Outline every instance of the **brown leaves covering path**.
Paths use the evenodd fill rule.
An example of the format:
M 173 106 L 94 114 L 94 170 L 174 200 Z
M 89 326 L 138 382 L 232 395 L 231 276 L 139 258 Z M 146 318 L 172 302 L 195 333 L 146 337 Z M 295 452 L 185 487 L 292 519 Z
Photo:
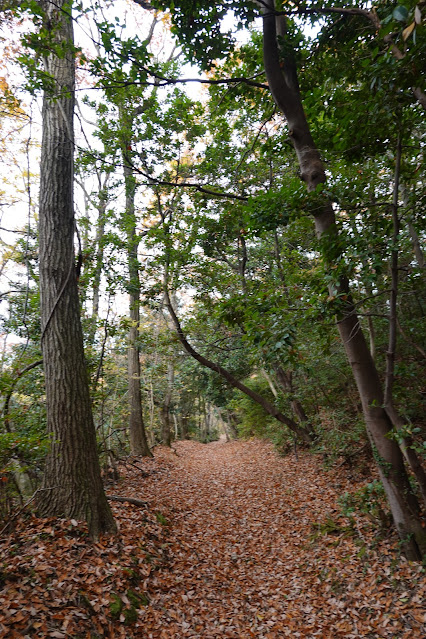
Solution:
M 175 443 L 176 454 L 166 448 L 156 449 L 155 460 L 139 460 L 120 469 L 123 479 L 110 490 L 115 495 L 130 496 L 147 501 L 147 509 L 130 504 L 112 503 L 120 528 L 120 537 L 89 544 L 83 526 L 70 521 L 54 522 L 32 518 L 22 521 L 4 542 L 1 556 L 3 589 L 0 593 L 0 637 L 107 637 L 159 639 L 191 637 L 195 639 L 240 638 L 277 639 L 281 637 L 333 639 L 339 637 L 410 639 L 426 636 L 424 573 L 418 565 L 399 560 L 392 540 L 382 541 L 371 549 L 372 535 L 368 523 L 358 519 L 357 530 L 348 529 L 348 521 L 339 515 L 337 497 L 351 487 L 344 469 L 325 472 L 319 459 L 311 455 L 280 458 L 268 443 L 257 441 L 203 444 L 192 442 Z

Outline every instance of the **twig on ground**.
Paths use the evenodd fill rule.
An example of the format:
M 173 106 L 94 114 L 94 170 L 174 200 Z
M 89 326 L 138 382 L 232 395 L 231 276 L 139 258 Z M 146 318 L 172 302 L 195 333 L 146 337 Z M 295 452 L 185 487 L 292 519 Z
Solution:
M 124 497 L 113 495 L 107 495 L 107 499 L 110 501 L 114 501 L 124 503 L 128 502 L 129 503 L 136 505 L 140 507 L 147 507 L 148 503 L 133 497 Z

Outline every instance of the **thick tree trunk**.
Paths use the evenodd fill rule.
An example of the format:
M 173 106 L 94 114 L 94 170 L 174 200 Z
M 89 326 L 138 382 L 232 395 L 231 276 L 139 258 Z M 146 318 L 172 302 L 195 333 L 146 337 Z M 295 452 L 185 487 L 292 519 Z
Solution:
M 47 457 L 44 478 L 38 506 L 39 514 L 47 516 L 62 516 L 86 520 L 91 534 L 96 537 L 102 532 L 117 530 L 102 485 L 84 354 L 73 243 L 75 227 L 73 203 L 73 156 L 74 66 L 72 21 L 69 12 L 70 3 L 63 0 L 44 0 L 45 23 L 62 54 L 59 58 L 53 51 L 45 60 L 45 69 L 55 80 L 55 94 L 45 92 L 43 104 L 43 134 L 41 156 L 39 227 L 42 348 L 45 374 L 47 417 L 47 428 L 51 438 L 51 449 Z
M 400 448 L 389 435 L 392 425 L 383 407 L 383 391 L 379 376 L 362 331 L 350 293 L 347 279 L 343 276 L 329 288 L 331 295 L 340 301 L 336 312 L 339 332 L 358 387 L 367 428 L 374 445 L 379 470 L 402 546 L 408 558 L 419 559 L 426 550 L 426 535 L 420 519 L 417 501 L 411 491 Z M 302 178 L 306 183 L 309 192 L 326 181 L 324 165 L 311 135 L 302 104 L 294 61 L 289 54 L 280 59 L 278 47 L 274 0 L 266 0 L 263 5 L 264 64 L 269 87 L 276 103 L 286 117 L 290 135 L 298 160 Z M 317 234 L 322 240 L 325 260 L 330 264 L 340 256 L 337 245 L 338 232 L 331 203 L 325 202 L 315 214 L 315 225 Z M 285 20 L 278 18 L 280 35 L 285 36 Z
M 139 348 L 137 343 L 140 320 L 140 290 L 139 265 L 137 252 L 139 243 L 136 231 L 135 204 L 134 205 L 136 183 L 131 168 L 127 166 L 124 152 L 124 171 L 126 198 L 126 207 L 124 225 L 127 234 L 129 281 L 129 294 L 130 316 L 131 323 L 128 338 L 128 362 L 129 402 L 130 415 L 129 419 L 130 447 L 132 455 L 152 456 L 147 440 L 143 419 L 142 404 L 140 360 Z

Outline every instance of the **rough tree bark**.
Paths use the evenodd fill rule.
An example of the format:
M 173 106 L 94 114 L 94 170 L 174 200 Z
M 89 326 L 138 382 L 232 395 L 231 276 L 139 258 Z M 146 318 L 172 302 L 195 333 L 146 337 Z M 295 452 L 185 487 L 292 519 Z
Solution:
M 43 132 L 40 169 L 39 254 L 41 302 L 42 350 L 45 374 L 47 417 L 47 428 L 51 438 L 51 448 L 47 458 L 42 487 L 38 501 L 38 510 L 41 515 L 70 517 L 87 521 L 91 535 L 96 538 L 101 532 L 114 532 L 116 528 L 102 485 L 84 355 L 74 251 L 75 224 L 73 203 L 74 139 L 73 135 L 74 85 L 75 80 L 71 2 L 63 0 L 40 2 L 45 13 L 44 28 L 48 31 L 51 41 L 48 45 L 50 52 L 44 60 L 45 70 L 52 78 L 54 90 L 45 90 L 43 102 Z
M 379 376 L 360 325 L 350 294 L 348 280 L 343 276 L 331 286 L 331 294 L 341 300 L 337 313 L 337 325 L 359 391 L 368 432 L 374 446 L 379 471 L 405 554 L 411 559 L 420 559 L 422 554 L 426 552 L 426 535 L 419 516 L 418 503 L 411 490 L 401 451 L 397 443 L 388 436 L 393 426 L 383 406 L 383 391 Z M 286 118 L 289 132 L 298 160 L 302 179 L 305 181 L 308 191 L 314 191 L 318 185 L 326 183 L 324 164 L 312 137 L 302 104 L 295 63 L 290 53 L 280 56 L 277 35 L 285 39 L 285 18 L 275 16 L 275 0 L 266 0 L 262 2 L 263 26 L 264 64 L 269 87 L 276 103 Z M 338 234 L 334 211 L 330 202 L 325 201 L 314 215 L 317 236 L 322 239 L 325 260 L 331 265 L 339 255 Z

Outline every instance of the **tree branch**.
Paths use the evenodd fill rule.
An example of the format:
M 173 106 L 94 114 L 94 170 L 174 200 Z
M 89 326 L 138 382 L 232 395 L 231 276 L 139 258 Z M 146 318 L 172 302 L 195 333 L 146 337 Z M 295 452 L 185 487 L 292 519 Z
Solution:
M 11 433 L 9 422 L 9 408 L 10 400 L 13 394 L 15 386 L 21 377 L 25 374 L 39 365 L 43 364 L 43 360 L 41 359 L 30 364 L 16 374 L 16 376 L 12 382 L 9 391 L 6 396 L 3 407 L 4 426 L 7 432 Z
M 131 167 L 133 171 L 145 177 L 148 181 L 150 186 L 156 185 L 161 186 L 166 186 L 182 188 L 191 188 L 201 193 L 215 197 L 232 199 L 247 202 L 249 198 L 245 196 L 230 193 L 218 192 L 204 187 L 204 186 L 197 183 L 189 182 L 174 182 L 158 179 L 151 176 L 132 164 Z
M 174 325 L 178 337 L 185 350 L 195 359 L 204 366 L 217 373 L 225 379 L 235 388 L 239 390 L 249 397 L 256 403 L 263 407 L 266 412 L 285 425 L 303 439 L 307 443 L 312 443 L 312 439 L 308 432 L 291 419 L 282 414 L 276 407 L 271 404 L 263 397 L 239 381 L 228 371 L 217 363 L 213 362 L 197 352 L 188 342 L 171 302 L 167 286 L 165 284 L 164 289 L 166 304 Z

